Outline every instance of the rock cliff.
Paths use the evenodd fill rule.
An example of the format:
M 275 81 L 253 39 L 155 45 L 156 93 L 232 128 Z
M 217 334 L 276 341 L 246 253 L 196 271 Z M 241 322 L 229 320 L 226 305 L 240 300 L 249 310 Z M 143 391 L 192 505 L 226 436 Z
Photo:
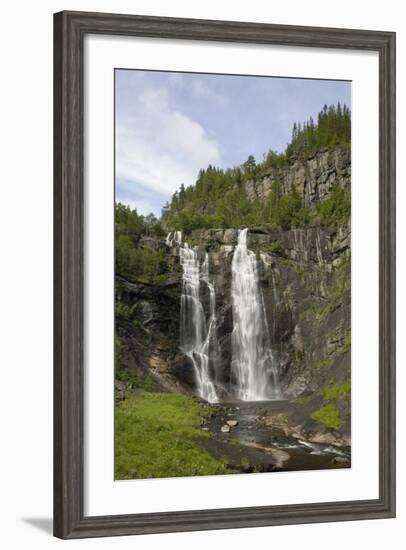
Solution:
M 272 185 L 276 180 L 280 183 L 282 193 L 286 193 L 295 188 L 303 198 L 304 207 L 313 207 L 328 197 L 332 188 L 337 185 L 346 189 L 350 189 L 351 179 L 351 150 L 338 148 L 339 149 L 320 151 L 305 160 L 296 160 L 286 168 L 269 168 L 262 177 L 245 183 L 248 194 L 252 199 L 256 198 L 263 199 L 267 197 L 272 189 Z
M 292 398 L 313 394 L 325 387 L 347 383 L 350 379 L 351 305 L 350 281 L 351 265 L 350 245 L 351 227 L 349 222 L 334 227 L 311 225 L 295 228 L 249 229 L 248 247 L 256 253 L 260 287 L 264 298 L 273 352 L 278 364 L 282 389 L 285 397 Z M 121 363 L 125 367 L 140 371 L 143 377 L 150 375 L 156 388 L 166 391 L 179 391 L 192 392 L 194 388 L 194 376 L 190 360 L 179 351 L 179 322 L 182 278 L 178 245 L 168 247 L 163 239 L 142 238 L 138 246 L 162 250 L 166 255 L 169 267 L 167 279 L 157 284 L 131 283 L 118 276 L 116 282 L 116 300 L 127 305 L 131 313 L 126 318 L 116 317 L 117 332 L 123 343 Z M 301 195 L 306 206 L 311 207 L 326 199 L 334 186 L 349 188 L 351 173 L 350 152 L 345 150 L 323 151 L 303 161 L 297 161 L 287 168 L 271 169 L 258 180 L 244 183 L 251 197 L 264 198 L 271 192 L 273 181 L 279 181 L 284 193 L 295 187 Z M 230 294 L 232 258 L 238 235 L 238 229 L 211 229 L 192 232 L 183 238 L 196 248 L 201 261 L 207 251 L 209 259 L 209 271 L 216 289 L 217 315 L 217 333 L 221 366 L 220 379 L 224 389 L 228 387 L 230 377 L 232 317 Z M 203 297 L 204 306 L 208 305 L 209 295 Z

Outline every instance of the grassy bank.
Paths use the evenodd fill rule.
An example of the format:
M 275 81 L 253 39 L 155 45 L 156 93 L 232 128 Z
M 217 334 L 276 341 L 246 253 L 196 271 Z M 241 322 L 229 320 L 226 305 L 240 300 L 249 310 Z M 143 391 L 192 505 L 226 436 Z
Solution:
M 220 461 L 215 459 L 206 451 L 198 446 L 196 438 L 211 437 L 199 429 L 200 419 L 205 413 L 204 409 L 189 397 L 175 394 L 163 394 L 142 392 L 131 395 L 116 408 L 115 423 L 115 479 L 128 479 L 223 474 L 232 472 Z

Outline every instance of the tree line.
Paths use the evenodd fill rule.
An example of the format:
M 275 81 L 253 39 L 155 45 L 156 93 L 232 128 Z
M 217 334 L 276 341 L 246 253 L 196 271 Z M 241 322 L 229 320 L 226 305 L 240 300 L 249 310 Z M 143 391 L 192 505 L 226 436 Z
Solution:
M 223 228 L 232 227 L 274 225 L 288 226 L 319 221 L 320 217 L 317 212 L 312 212 L 303 206 L 301 198 L 295 189 L 282 195 L 278 181 L 274 181 L 273 190 L 265 201 L 248 197 L 244 182 L 261 177 L 271 169 L 282 169 L 298 159 L 303 159 L 321 150 L 350 147 L 351 137 L 351 110 L 345 105 L 324 106 L 317 118 L 316 124 L 311 116 L 306 122 L 293 124 L 291 140 L 284 152 L 280 153 L 270 150 L 264 157 L 263 162 L 257 163 L 251 154 L 244 163 L 239 166 L 224 170 L 210 165 L 205 169 L 200 170 L 195 184 L 187 187 L 182 184 L 162 210 L 161 223 L 165 230 L 179 229 L 187 232 L 195 229 L 215 227 Z M 344 204 L 336 205 L 340 211 L 348 210 L 344 203 L 349 203 L 349 199 L 344 192 L 336 191 L 335 202 L 339 200 Z M 336 224 L 337 216 L 333 216 Z
M 133 276 L 150 281 L 157 281 L 168 269 L 162 252 L 139 245 L 141 237 L 163 237 L 168 231 L 179 230 L 187 233 L 195 229 L 281 226 L 285 228 L 313 223 L 335 225 L 345 222 L 350 214 L 350 192 L 338 187 L 332 190 L 328 199 L 311 209 L 304 207 L 302 198 L 296 189 L 283 193 L 277 177 L 279 170 L 300 158 L 308 157 L 318 151 L 349 147 L 351 140 L 351 115 L 349 107 L 338 105 L 323 106 L 315 122 L 311 116 L 306 122 L 293 124 L 291 140 L 282 154 L 271 150 L 264 157 L 263 162 L 257 164 L 252 154 L 242 165 L 224 170 L 211 165 L 200 170 L 195 184 L 187 187 L 182 184 L 162 210 L 161 218 L 157 219 L 152 213 L 145 217 L 130 208 L 121 204 L 116 205 L 115 219 L 116 235 L 116 271 L 124 276 Z M 276 170 L 271 192 L 265 199 L 248 196 L 246 182 L 260 177 L 272 168 Z

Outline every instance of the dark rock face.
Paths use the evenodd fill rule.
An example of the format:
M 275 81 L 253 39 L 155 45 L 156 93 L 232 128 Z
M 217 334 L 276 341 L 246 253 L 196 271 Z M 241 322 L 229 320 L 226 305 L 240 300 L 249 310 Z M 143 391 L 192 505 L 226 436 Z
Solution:
M 179 276 L 163 283 L 154 285 L 143 283 L 132 283 L 122 278 L 116 277 L 116 300 L 129 306 L 132 312 L 131 319 L 126 319 L 116 316 L 116 331 L 123 343 L 123 351 L 120 363 L 123 368 L 136 370 L 145 375 L 149 373 L 153 378 L 156 390 L 164 391 L 189 391 L 194 388 L 195 383 L 193 370 L 187 357 L 179 352 L 179 315 L 181 288 Z
M 274 356 L 278 364 L 284 395 L 293 397 L 305 391 L 315 391 L 324 385 L 345 383 L 350 378 L 350 328 L 351 310 L 350 287 L 350 224 L 335 229 L 314 227 L 287 230 L 277 229 L 267 232 L 249 232 L 248 247 L 256 252 L 260 288 L 263 293 Z M 231 300 L 231 265 L 234 247 L 223 242 L 230 242 L 231 230 L 215 231 L 216 244 L 210 244 L 209 263 L 216 290 L 218 339 L 220 347 L 223 382 L 228 383 L 231 358 L 231 334 L 233 327 Z M 193 234 L 193 238 L 213 243 L 213 230 Z M 234 230 L 231 243 L 236 241 L 239 232 Z
M 313 226 L 299 228 L 266 230 L 249 228 L 248 247 L 256 253 L 260 286 L 264 299 L 273 353 L 279 367 L 282 390 L 286 398 L 318 391 L 325 386 L 345 383 L 350 380 L 351 304 L 350 276 L 351 272 L 351 227 L 348 223 L 336 228 Z M 117 278 L 116 299 L 132 307 L 132 321 L 116 320 L 117 333 L 125 342 L 125 352 L 122 359 L 123 366 L 152 373 L 158 389 L 193 392 L 195 384 L 193 364 L 179 349 L 180 302 L 182 281 L 178 246 L 166 247 L 164 239 L 142 238 L 140 245 L 165 251 L 171 266 L 171 274 L 166 281 L 155 285 L 133 283 Z M 231 303 L 231 264 L 239 233 L 236 229 L 211 229 L 193 232 L 185 238 L 197 247 L 199 258 L 203 260 L 205 253 L 209 252 L 209 272 L 215 286 L 219 364 L 218 379 L 224 388 L 229 387 L 233 322 Z M 262 180 L 247 183 L 247 189 L 253 196 L 264 197 L 271 191 L 272 181 L 279 179 L 285 192 L 294 186 L 302 193 L 306 205 L 314 205 L 326 197 L 334 185 L 349 186 L 351 174 L 350 151 L 320 152 L 305 162 L 297 162 L 287 170 L 273 169 Z M 209 312 L 209 298 L 202 285 L 204 309 Z
M 285 386 L 286 394 L 297 394 L 303 391 L 315 391 L 324 385 L 339 384 L 349 380 L 350 372 L 349 358 L 351 309 L 350 288 L 350 225 L 336 229 L 321 228 L 295 229 L 274 235 L 281 244 L 279 255 L 260 252 L 265 299 L 272 335 L 272 339 L 280 366 L 281 378 Z M 347 361 L 342 357 L 347 354 Z

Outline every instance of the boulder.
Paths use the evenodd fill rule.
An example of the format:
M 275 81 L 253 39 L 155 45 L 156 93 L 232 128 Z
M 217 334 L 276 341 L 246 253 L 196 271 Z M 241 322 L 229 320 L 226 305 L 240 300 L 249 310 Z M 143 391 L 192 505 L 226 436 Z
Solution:
M 236 427 L 238 425 L 238 421 L 236 420 L 227 420 L 227 425 L 231 427 Z

